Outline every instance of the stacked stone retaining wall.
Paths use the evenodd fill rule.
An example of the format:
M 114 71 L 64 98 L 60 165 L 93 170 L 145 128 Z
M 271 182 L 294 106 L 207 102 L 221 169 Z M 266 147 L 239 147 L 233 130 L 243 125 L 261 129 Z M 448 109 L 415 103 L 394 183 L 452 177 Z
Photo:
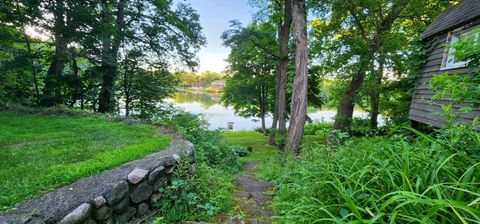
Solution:
M 152 210 L 152 206 L 162 199 L 159 189 L 169 184 L 178 161 L 182 159 L 189 159 L 193 170 L 193 166 L 194 149 L 191 143 L 182 139 L 178 136 L 173 136 L 172 142 L 167 150 L 149 155 L 142 159 L 130 162 L 116 168 L 105 171 L 98 175 L 83 179 L 57 190 L 48 193 L 38 198 L 25 202 L 13 210 L 0 217 L 0 224 L 43 224 L 58 223 L 63 224 L 126 223 L 135 217 L 143 217 Z

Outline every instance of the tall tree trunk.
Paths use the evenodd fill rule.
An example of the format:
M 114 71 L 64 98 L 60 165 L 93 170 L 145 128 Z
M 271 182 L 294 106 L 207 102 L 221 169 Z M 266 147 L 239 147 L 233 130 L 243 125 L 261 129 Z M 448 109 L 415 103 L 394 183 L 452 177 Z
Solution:
M 288 148 L 293 150 L 295 156 L 298 155 L 298 150 L 304 130 L 307 108 L 307 97 L 308 79 L 307 75 L 308 67 L 308 53 L 307 46 L 308 42 L 307 37 L 307 25 L 306 20 L 307 16 L 305 0 L 293 0 L 292 3 L 293 27 L 296 46 L 295 65 L 295 75 L 293 83 L 293 91 L 291 105 L 291 114 L 290 125 L 288 130 L 287 147 Z
M 68 41 L 64 38 L 65 26 L 65 6 L 63 0 L 57 0 L 54 11 L 54 22 L 55 52 L 49 67 L 46 78 L 41 103 L 42 106 L 52 106 L 57 105 L 61 103 L 61 84 L 60 79 L 62 78 L 65 65 L 66 61 L 66 56 Z
M 33 81 L 35 89 L 35 94 L 36 102 L 37 106 L 40 102 L 40 96 L 37 77 L 37 71 L 35 66 L 34 59 L 31 47 L 31 42 L 28 36 L 25 31 L 25 25 L 22 16 L 21 8 L 20 7 L 19 0 L 15 0 L 18 19 L 20 23 L 20 28 L 23 35 L 25 44 L 27 48 L 28 55 L 30 66 L 32 71 Z
M 265 89 L 265 85 L 263 81 L 260 84 L 259 105 L 260 110 L 261 126 L 261 127 L 263 135 L 267 136 L 268 135 L 267 133 L 265 119 L 266 112 L 266 108 Z
M 278 87 L 279 91 L 278 96 L 278 109 L 279 131 L 280 134 L 285 134 L 286 128 L 286 114 L 287 108 L 286 97 L 287 73 L 289 60 L 288 59 L 289 51 L 288 47 L 288 43 L 292 21 L 292 4 L 291 0 L 285 0 L 284 18 L 284 22 L 282 26 L 279 38 L 280 47 L 279 48 L 280 53 L 279 78 L 279 83 Z M 305 45 L 306 43 L 306 35 L 305 33 Z
M 122 42 L 124 37 L 123 32 L 124 22 L 124 16 L 126 4 L 126 0 L 120 0 L 117 4 L 117 10 L 113 35 L 110 33 L 104 34 L 102 46 L 102 60 L 101 65 L 102 83 L 100 93 L 98 99 L 98 112 L 105 113 L 110 113 L 114 112 L 115 104 L 115 93 L 114 84 L 117 72 L 117 56 L 121 42 Z M 108 2 L 104 0 L 102 3 L 103 18 L 102 18 L 104 29 L 112 29 L 112 24 L 110 24 L 111 12 L 110 13 Z
M 279 88 L 278 90 L 279 82 L 279 62 L 277 63 L 276 76 L 276 93 L 274 109 L 273 115 L 272 122 L 271 130 L 269 140 L 269 145 L 275 145 L 275 139 L 276 131 L 278 123 L 278 98 Z
M 378 59 L 378 63 L 379 65 L 378 70 L 376 73 L 375 82 L 375 86 L 373 89 L 371 99 L 371 107 L 370 120 L 371 128 L 375 130 L 378 126 L 378 120 L 379 110 L 380 98 L 381 88 L 384 71 L 384 65 L 385 61 L 384 57 L 382 53 L 380 53 Z
M 292 21 L 292 11 L 291 0 L 285 0 L 284 6 L 284 10 L 283 23 L 279 27 L 279 57 L 278 64 L 277 79 L 275 109 L 274 121 L 275 127 L 272 126 L 272 131 L 270 137 L 269 143 L 273 146 L 275 139 L 275 130 L 277 123 L 278 118 L 279 134 L 285 134 L 286 128 L 286 111 L 287 107 L 286 96 L 286 86 L 288 78 L 287 76 L 288 62 L 288 43 Z

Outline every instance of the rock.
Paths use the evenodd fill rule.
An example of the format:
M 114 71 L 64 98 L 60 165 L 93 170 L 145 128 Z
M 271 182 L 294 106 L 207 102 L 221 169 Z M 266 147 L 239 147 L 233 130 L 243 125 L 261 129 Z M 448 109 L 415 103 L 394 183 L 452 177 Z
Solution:
M 143 169 L 140 169 L 136 168 L 127 175 L 127 177 L 128 181 L 132 184 L 137 184 L 141 182 L 146 176 L 148 173 L 148 171 Z
M 105 198 L 108 204 L 110 205 L 114 204 L 118 202 L 128 193 L 129 187 L 127 182 L 123 181 L 121 181 L 113 186 L 113 187 L 106 195 L 105 193 Z
M 148 180 L 149 184 L 154 184 L 163 174 L 163 172 L 165 168 L 164 166 L 160 166 L 158 167 L 151 172 L 150 172 Z
M 148 214 L 149 210 L 149 207 L 147 203 L 142 203 L 138 205 L 137 210 L 135 216 L 138 217 L 142 217 Z
M 45 221 L 40 217 L 34 217 L 32 218 L 25 223 L 27 224 L 45 224 Z
M 135 188 L 130 194 L 130 199 L 135 203 L 139 203 L 148 200 L 151 195 L 152 195 L 153 191 L 153 187 L 150 185 L 149 185 L 147 181 L 144 181 Z
M 185 142 L 185 151 L 188 157 L 193 157 L 194 155 L 194 147 L 193 143 L 186 141 Z
M 160 179 L 156 181 L 153 187 L 153 188 L 157 193 L 160 189 L 161 188 L 167 184 L 167 179 L 165 178 L 160 178 Z
M 112 211 L 113 211 L 110 207 L 106 206 L 102 206 L 94 212 L 94 219 L 98 221 L 103 221 L 109 219 L 112 215 Z
M 178 162 L 179 160 L 180 162 L 181 157 L 177 154 L 173 154 L 172 156 L 174 160 Z
M 93 201 L 93 205 L 94 203 L 95 208 L 99 208 L 106 204 L 106 200 L 103 196 L 100 196 L 96 197 Z
M 159 193 L 155 193 L 150 197 L 150 201 L 149 201 L 152 206 L 154 205 L 161 200 L 161 194 Z
M 165 174 L 169 174 L 173 173 L 173 172 L 175 168 L 175 166 L 170 166 L 165 169 Z
M 136 209 L 132 207 L 128 207 L 127 211 L 121 215 L 116 218 L 116 223 L 119 224 L 125 224 L 133 217 L 136 212 Z
M 81 223 L 86 220 L 90 216 L 92 208 L 92 206 L 91 205 L 87 203 L 83 203 L 63 218 L 58 224 L 77 224 Z
M 116 204 L 112 205 L 111 207 L 115 213 L 119 214 L 123 213 L 128 210 L 127 209 L 130 201 L 130 198 L 127 196 L 125 196 L 121 201 Z

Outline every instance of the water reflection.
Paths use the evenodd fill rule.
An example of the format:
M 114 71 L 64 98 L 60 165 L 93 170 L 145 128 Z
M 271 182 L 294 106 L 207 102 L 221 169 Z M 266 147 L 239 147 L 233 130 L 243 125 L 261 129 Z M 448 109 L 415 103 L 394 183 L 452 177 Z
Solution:
M 223 128 L 228 129 L 228 122 L 233 122 L 233 131 L 247 130 L 251 130 L 261 127 L 260 119 L 253 117 L 246 118 L 235 115 L 233 108 L 223 106 L 220 101 L 221 94 L 217 93 L 196 92 L 182 91 L 175 94 L 174 98 L 167 100 L 178 107 L 184 109 L 184 110 L 194 114 L 202 114 L 210 124 L 210 129 L 215 130 L 213 129 Z M 332 122 L 336 113 L 335 111 L 329 110 L 322 110 L 307 114 L 315 122 Z M 361 117 L 365 118 L 369 115 L 364 112 L 354 112 L 354 117 Z M 270 126 L 272 121 L 272 117 L 267 117 L 266 120 L 267 126 Z

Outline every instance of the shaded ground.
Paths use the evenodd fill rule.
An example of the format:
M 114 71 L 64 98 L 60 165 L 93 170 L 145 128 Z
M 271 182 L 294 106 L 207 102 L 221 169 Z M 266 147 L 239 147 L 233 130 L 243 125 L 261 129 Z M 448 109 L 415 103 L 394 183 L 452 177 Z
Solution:
M 257 132 L 231 132 L 224 134 L 224 140 L 233 145 L 245 147 L 249 146 L 253 147 L 253 151 L 246 157 L 241 158 L 241 161 L 244 162 L 244 171 L 235 178 L 235 188 L 233 193 L 235 209 L 237 216 L 230 217 L 222 219 L 220 223 L 247 224 L 265 224 L 272 223 L 270 218 L 273 214 L 269 206 L 270 202 L 272 198 L 271 193 L 274 187 L 273 183 L 268 181 L 268 173 L 265 172 L 271 159 L 274 158 L 277 151 L 276 148 L 267 144 L 268 138 Z M 270 166 L 269 169 L 274 168 Z

